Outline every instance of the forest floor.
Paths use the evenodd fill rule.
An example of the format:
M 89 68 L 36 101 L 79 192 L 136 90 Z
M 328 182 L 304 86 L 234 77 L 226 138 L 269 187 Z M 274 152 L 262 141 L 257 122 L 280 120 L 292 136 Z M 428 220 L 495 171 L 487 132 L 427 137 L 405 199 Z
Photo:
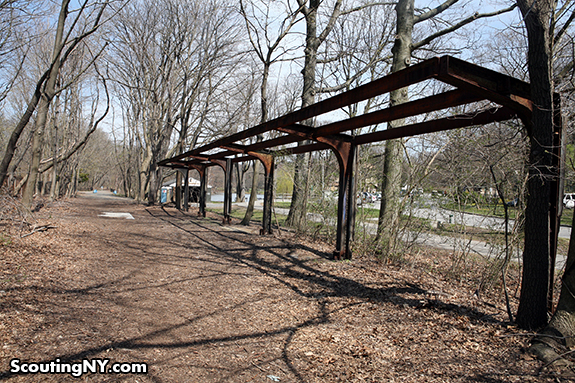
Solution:
M 488 266 L 482 259 L 468 259 L 454 267 L 454 254 L 433 249 L 418 249 L 389 264 L 364 255 L 349 261 L 330 261 L 331 245 L 311 242 L 282 230 L 281 236 L 258 236 L 259 226 L 221 225 L 221 217 L 211 213 L 205 218 L 168 208 L 143 206 L 101 192 L 47 205 L 35 214 L 36 225 L 52 225 L 50 229 L 21 238 L 22 228 L 15 223 L 0 230 L 0 379 L 12 382 L 61 381 L 104 382 L 397 382 L 553 382 L 566 380 L 551 374 L 542 364 L 524 351 L 531 336 L 508 323 L 502 290 L 498 283 L 485 284 Z M 51 375 L 13 374 L 14 358 L 27 363 L 43 363 L 53 369 L 85 360 L 108 359 L 108 367 L 115 363 L 146 363 L 148 370 L 143 374 L 86 373 L 77 379 L 68 373 Z M 519 269 L 513 266 L 507 275 L 514 313 L 517 305 Z M 134 219 L 121 215 L 103 213 L 129 213 Z

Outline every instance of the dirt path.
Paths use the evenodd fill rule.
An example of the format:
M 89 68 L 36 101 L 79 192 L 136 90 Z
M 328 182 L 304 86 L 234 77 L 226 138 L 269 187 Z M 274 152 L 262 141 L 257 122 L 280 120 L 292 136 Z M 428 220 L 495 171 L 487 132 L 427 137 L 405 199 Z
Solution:
M 493 292 L 493 304 L 473 298 L 474 281 L 454 283 L 434 273 L 442 264 L 423 253 L 400 267 L 360 259 L 349 262 L 333 262 L 326 259 L 329 249 L 321 245 L 255 235 L 259 227 L 221 226 L 219 217 L 197 218 L 192 212 L 188 214 L 156 207 L 146 207 L 102 193 L 88 195 L 41 210 L 39 220 L 52 223 L 59 228 L 1 245 L 0 304 L 0 380 L 19 382 L 46 381 L 133 382 L 495 382 L 556 381 L 539 372 L 540 364 L 520 352 L 527 338 L 506 324 L 499 291 Z M 78 379 L 69 374 L 49 375 L 11 374 L 9 362 L 15 357 L 28 362 L 75 362 L 107 357 L 111 363 L 132 362 L 148 364 L 147 374 L 87 374 Z M 103 212 L 130 213 L 134 219 L 101 217 Z

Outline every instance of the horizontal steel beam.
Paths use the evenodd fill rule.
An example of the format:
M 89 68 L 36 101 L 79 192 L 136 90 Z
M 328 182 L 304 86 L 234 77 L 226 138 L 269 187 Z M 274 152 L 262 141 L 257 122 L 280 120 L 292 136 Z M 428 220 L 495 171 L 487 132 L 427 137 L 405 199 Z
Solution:
M 313 144 L 304 145 L 285 149 L 281 149 L 274 152 L 275 155 L 280 156 L 308 153 L 309 152 L 323 150 L 330 149 L 329 145 L 322 143 L 311 143 Z
M 394 139 L 431 133 L 478 125 L 482 125 L 490 123 L 508 120 L 516 117 L 517 113 L 509 108 L 503 107 L 501 108 L 495 108 L 472 114 L 462 114 L 436 120 L 432 120 L 377 132 L 362 135 L 355 137 L 354 143 L 358 145 L 389 140 Z
M 531 93 L 530 85 L 527 83 L 504 74 L 465 61 L 449 56 L 443 56 L 440 60 L 440 65 L 441 69 L 438 78 L 441 81 L 481 96 L 489 100 L 510 108 L 514 110 L 524 119 L 530 120 L 531 112 L 533 108 L 532 102 L 530 101 Z
M 448 56 L 425 61 L 361 86 L 270 121 L 220 139 L 169 159 L 158 162 L 163 166 L 179 167 L 205 163 L 243 153 L 248 155 L 234 158 L 232 162 L 240 162 L 254 159 L 249 153 L 308 140 L 331 142 L 333 140 L 358 144 L 380 141 L 403 136 L 415 135 L 504 120 L 516 114 L 527 124 L 526 117 L 530 117 L 531 105 L 529 84 L 506 75 Z M 451 84 L 459 89 L 442 93 L 352 118 L 328 124 L 315 128 L 301 125 L 300 122 L 340 108 L 432 78 Z M 475 115 L 463 115 L 415 124 L 407 125 L 400 128 L 353 137 L 342 133 L 347 131 L 471 103 L 482 100 L 488 100 L 506 107 L 493 112 L 480 112 Z M 314 144 L 278 150 L 270 153 L 274 155 L 305 153 L 311 149 L 322 150 L 328 148 L 323 144 Z M 284 132 L 288 135 L 250 144 L 240 144 L 241 141 L 273 130 Z M 212 155 L 204 153 L 219 147 L 226 150 Z M 183 158 L 196 158 L 192 161 L 180 162 Z
M 285 127 L 338 109 L 398 89 L 432 78 L 439 74 L 439 58 L 433 58 L 412 66 L 351 90 L 332 97 L 270 121 L 220 139 L 195 149 L 174 157 L 174 160 L 181 159 L 193 155 L 197 155 L 207 151 L 280 128 Z
M 483 100 L 483 98 L 471 93 L 460 90 L 454 90 L 440 94 L 416 100 L 352 118 L 325 125 L 317 129 L 316 136 L 323 136 L 330 135 L 350 130 L 392 121 L 399 119 L 422 114 L 479 101 Z

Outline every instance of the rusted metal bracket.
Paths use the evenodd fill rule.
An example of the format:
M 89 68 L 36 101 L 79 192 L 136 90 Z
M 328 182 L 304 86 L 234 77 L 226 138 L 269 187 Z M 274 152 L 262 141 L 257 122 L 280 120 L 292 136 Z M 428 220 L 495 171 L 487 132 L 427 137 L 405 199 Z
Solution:
M 260 235 L 272 234 L 272 227 L 271 222 L 272 216 L 273 190 L 275 161 L 275 157 L 271 154 L 256 152 L 249 152 L 246 153 L 260 160 L 264 166 L 265 172 L 264 200 L 262 224 L 262 228 L 260 231 Z
M 274 177 L 275 159 L 274 154 L 251 151 L 246 151 L 238 145 L 227 146 L 222 146 L 222 148 L 240 153 L 246 154 L 252 158 L 260 160 L 264 167 L 265 173 L 264 202 L 262 224 L 262 228 L 259 233 L 263 235 L 272 233 L 271 222 L 271 211 L 273 200 L 273 187 Z
M 353 235 L 356 205 L 355 196 L 355 184 L 353 175 L 356 151 L 356 145 L 348 141 L 343 141 L 333 138 L 321 137 L 322 143 L 329 145 L 338 160 L 340 172 L 338 192 L 337 229 L 336 244 L 336 248 L 334 252 L 334 259 L 351 259 L 352 254 L 351 247 L 351 242 Z
M 519 80 L 483 67 L 478 66 L 462 60 L 449 56 L 442 56 L 440 59 L 440 70 L 438 79 L 466 91 L 474 93 L 499 104 L 510 108 L 520 115 L 521 119 L 525 122 L 528 132 L 531 128 L 531 114 L 533 107 L 531 100 L 531 93 L 529 84 Z
M 279 131 L 308 140 L 313 140 L 321 142 L 322 135 L 318 135 L 319 130 L 315 128 L 302 125 L 290 125 L 290 126 L 276 129 Z M 353 137 L 345 134 L 335 133 L 324 137 L 331 140 L 346 141 L 353 142 Z
M 227 158 L 226 160 L 214 159 L 209 160 L 215 164 L 221 167 L 224 172 L 225 179 L 224 180 L 224 199 L 223 216 L 224 214 L 223 224 L 231 224 L 231 208 L 232 204 L 231 195 L 232 186 L 231 188 L 232 168 L 232 162 L 231 158 Z

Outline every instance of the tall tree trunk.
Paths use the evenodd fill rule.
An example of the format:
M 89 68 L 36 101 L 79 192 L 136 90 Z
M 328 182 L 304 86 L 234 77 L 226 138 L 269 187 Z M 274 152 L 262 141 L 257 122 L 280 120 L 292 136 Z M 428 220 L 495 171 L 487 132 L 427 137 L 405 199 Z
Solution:
M 183 177 L 180 171 L 176 171 L 176 176 L 175 195 L 175 199 L 176 209 L 181 210 L 183 205 L 182 204 L 182 187 Z M 177 153 L 180 154 L 182 153 Z
M 527 200 L 525 216 L 525 243 L 523 257 L 523 266 L 522 285 L 516 321 L 522 328 L 534 330 L 545 326 L 547 322 L 547 303 L 549 284 L 550 260 L 550 224 L 549 217 L 550 183 L 552 179 L 552 165 L 551 148 L 553 140 L 553 119 L 550 24 L 553 0 L 517 0 L 527 29 L 529 46 L 528 55 L 528 65 L 530 76 L 532 101 L 534 105 L 531 124 L 529 166 L 529 177 L 527 185 Z
M 53 65 L 44 87 L 40 101 L 36 122 L 36 129 L 33 137 L 31 166 L 27 183 L 22 200 L 23 205 L 31 208 L 36 182 L 37 184 L 38 170 L 42 153 L 43 138 L 49 110 L 50 104 L 55 94 L 56 84 L 60 67 L 60 62 L 59 58 L 62 50 L 63 38 L 65 23 L 68 13 L 68 7 L 70 0 L 63 0 L 60 11 L 54 44 L 52 59 Z
M 565 271 L 562 280 L 562 286 L 559 301 L 555 312 L 549 324 L 532 342 L 531 351 L 547 364 L 551 364 L 555 367 L 563 367 L 572 366 L 572 363 L 560 356 L 559 353 L 566 353 L 575 347 L 575 296 L 573 293 L 575 290 L 575 230 L 573 230 L 570 237 L 570 241 Z M 572 226 L 575 227 L 575 220 Z
M 53 128 L 54 132 L 53 143 L 53 148 L 52 152 L 53 152 L 52 175 L 52 180 L 50 194 L 50 200 L 53 201 L 57 199 L 57 194 L 56 184 L 58 175 L 57 170 L 57 162 L 58 140 L 58 125 L 57 116 L 53 120 Z
M 290 207 L 286 221 L 286 225 L 298 229 L 302 226 L 306 208 L 306 199 L 305 192 L 307 189 L 307 162 L 304 154 L 297 154 L 294 166 L 294 178 L 292 196 Z
M 397 230 L 399 223 L 401 182 L 403 158 L 403 144 L 401 139 L 386 141 L 384 162 L 381 205 L 376 240 L 381 249 L 383 256 L 386 256 L 395 249 L 397 238 Z M 400 0 L 396 6 L 397 20 L 395 44 L 392 49 L 393 59 L 391 72 L 397 72 L 409 66 L 411 59 L 412 36 L 414 21 L 414 0 Z M 401 104 L 409 102 L 408 87 L 390 92 L 390 106 Z M 389 130 L 405 125 L 405 119 L 392 121 L 388 125 Z
M 27 181 L 24 191 L 22 201 L 23 205 L 29 208 L 31 208 L 38 180 L 39 166 L 42 154 L 43 138 L 50 102 L 44 94 L 41 99 L 36 122 L 36 126 L 33 138 L 31 150 L 32 158 Z
M 246 168 L 244 172 L 244 168 L 242 164 L 238 163 L 235 164 L 236 174 L 236 202 L 244 202 L 245 198 L 244 175 L 247 170 Z
M 152 158 L 153 158 L 150 148 L 146 148 L 145 158 L 140 162 L 140 167 L 138 181 L 139 179 L 139 190 L 137 196 L 137 201 L 142 202 L 146 200 L 146 194 L 149 187 L 149 179 L 150 175 Z
M 306 107 L 314 103 L 316 94 L 315 81 L 317 62 L 317 52 L 321 41 L 317 38 L 317 12 L 320 4 L 319 0 L 310 0 L 310 7 L 303 10 L 306 22 L 306 44 L 304 52 L 304 67 L 302 71 L 303 77 L 302 108 Z M 302 225 L 306 214 L 306 207 L 308 184 L 308 165 L 305 154 L 297 154 L 294 169 L 294 180 L 291 204 L 286 221 L 286 225 L 299 229 Z M 314 123 L 311 119 L 303 123 L 310 126 Z M 304 145 L 309 142 L 305 141 L 297 144 Z
M 245 192 L 244 181 L 244 175 L 245 173 L 243 167 L 244 166 L 237 162 L 234 166 L 236 170 L 236 202 L 244 202 L 246 191 Z
M 148 205 L 153 205 L 156 203 L 160 189 L 159 185 L 161 181 L 161 174 L 162 168 L 157 166 L 157 160 L 153 160 L 151 164 L 149 176 L 149 190 L 147 199 Z
M 260 90 L 260 98 L 261 112 L 260 123 L 262 124 L 268 121 L 268 110 L 267 87 L 271 62 L 271 50 L 268 54 L 267 59 L 264 63 L 264 68 Z M 250 193 L 250 197 L 247 209 L 244 217 L 240 224 L 244 225 L 249 225 L 257 198 L 257 190 L 258 164 L 259 160 L 254 160 L 253 167 L 252 188 Z M 255 142 L 260 142 L 264 140 L 262 135 L 258 135 Z
M 75 196 L 77 188 L 77 182 L 79 170 L 75 164 L 72 173 L 72 179 L 66 193 L 66 197 L 70 198 Z
M 0 164 L 0 187 L 2 186 L 8 173 L 8 170 L 16 149 L 20 137 L 24 129 L 29 122 L 41 98 L 42 89 L 46 78 L 48 74 L 48 70 L 38 82 L 32 98 L 29 102 L 26 110 L 15 128 L 12 132 L 7 144 L 2 162 Z

